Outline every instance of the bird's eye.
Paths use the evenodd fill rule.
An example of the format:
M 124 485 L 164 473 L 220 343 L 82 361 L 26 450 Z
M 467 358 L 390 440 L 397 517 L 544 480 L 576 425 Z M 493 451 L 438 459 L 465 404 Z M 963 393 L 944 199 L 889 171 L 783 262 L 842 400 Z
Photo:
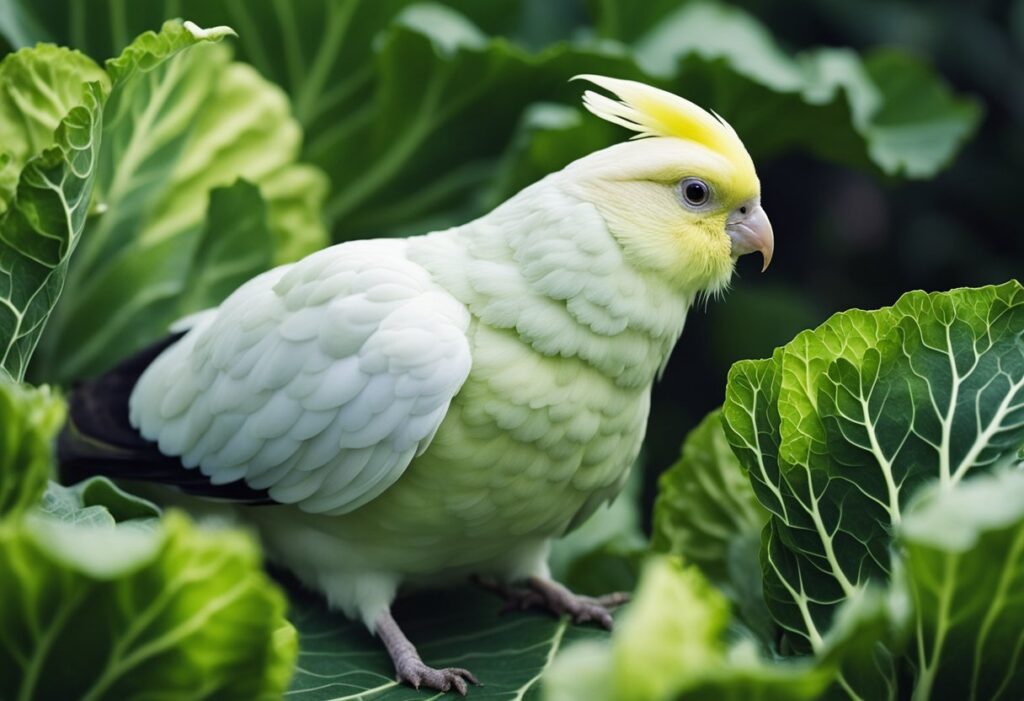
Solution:
M 680 184 L 680 189 L 684 202 L 688 205 L 694 207 L 700 207 L 708 202 L 710 195 L 710 188 L 704 181 L 693 178 L 684 179 Z

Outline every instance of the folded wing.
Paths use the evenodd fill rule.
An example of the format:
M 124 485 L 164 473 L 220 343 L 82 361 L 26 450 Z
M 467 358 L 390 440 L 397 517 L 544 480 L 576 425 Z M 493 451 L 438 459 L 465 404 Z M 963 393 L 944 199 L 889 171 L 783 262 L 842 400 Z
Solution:
M 272 270 L 246 283 L 215 310 L 195 318 L 195 326 L 145 370 L 130 397 L 130 422 L 165 455 L 179 456 L 185 468 L 199 469 L 214 485 L 243 481 L 253 489 L 266 490 L 274 501 L 297 505 L 308 512 L 346 514 L 375 498 L 398 479 L 416 455 L 425 450 L 470 371 L 471 359 L 466 332 L 470 318 L 464 306 L 434 282 L 424 269 L 404 257 L 404 241 L 379 240 L 348 243 L 329 248 L 292 265 Z

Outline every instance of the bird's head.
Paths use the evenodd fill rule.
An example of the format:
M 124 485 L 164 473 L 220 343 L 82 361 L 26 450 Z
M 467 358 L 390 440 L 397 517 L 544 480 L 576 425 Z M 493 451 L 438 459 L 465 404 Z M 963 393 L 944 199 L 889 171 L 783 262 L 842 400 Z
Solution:
M 759 250 L 766 269 L 772 257 L 774 242 L 772 229 L 760 202 L 760 184 L 750 156 L 734 130 L 722 118 L 674 94 L 636 82 L 588 75 L 579 76 L 618 96 L 618 101 L 589 90 L 584 94 L 584 105 L 594 115 L 637 132 L 632 140 L 605 149 L 571 164 L 564 173 L 573 192 L 596 207 L 632 265 L 656 273 L 690 293 L 716 293 L 727 286 L 738 256 Z

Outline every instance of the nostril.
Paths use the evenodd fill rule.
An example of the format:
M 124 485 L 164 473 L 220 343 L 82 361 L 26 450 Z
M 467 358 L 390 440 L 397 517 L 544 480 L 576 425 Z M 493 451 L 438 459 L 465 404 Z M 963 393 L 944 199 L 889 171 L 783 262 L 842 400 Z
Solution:
M 746 206 L 742 206 L 739 210 L 741 214 L 746 214 L 747 212 L 747 208 Z

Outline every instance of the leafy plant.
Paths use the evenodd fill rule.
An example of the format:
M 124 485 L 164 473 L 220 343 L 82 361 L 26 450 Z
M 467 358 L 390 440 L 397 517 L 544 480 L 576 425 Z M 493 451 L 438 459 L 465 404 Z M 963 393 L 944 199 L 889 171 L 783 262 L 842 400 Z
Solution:
M 802 333 L 769 360 L 741 362 L 732 369 L 723 414 L 727 437 L 752 480 L 760 501 L 772 512 L 762 554 L 767 604 L 795 649 L 816 649 L 838 603 L 869 581 L 887 578 L 891 537 L 916 486 L 934 479 L 948 490 L 973 472 L 991 470 L 1014 460 L 1024 436 L 1024 290 L 1013 281 L 1002 286 L 937 294 L 909 293 L 892 307 L 872 312 L 855 310 L 836 315 L 816 330 Z
M 123 55 L 106 63 L 113 85 L 104 120 L 91 216 L 66 281 L 67 292 L 56 308 L 36 361 L 35 376 L 63 381 L 99 372 L 115 359 L 161 337 L 176 318 L 218 303 L 233 287 L 270 266 L 299 257 L 323 246 L 326 240 L 318 209 L 326 190 L 325 176 L 313 167 L 294 163 L 302 140 L 285 95 L 246 65 L 232 61 L 225 45 L 201 44 L 179 23 L 168 23 L 160 34 L 143 34 Z M 242 174 L 260 189 L 243 196 L 238 190 L 229 205 L 211 195 L 216 189 L 231 186 Z M 234 239 L 252 249 L 240 258 L 238 246 L 224 246 L 219 239 Z M 224 37 L 230 30 L 207 30 L 206 40 Z
M 239 56 L 288 91 L 305 134 L 302 158 L 326 171 L 333 183 L 324 208 L 335 241 L 390 232 L 404 235 L 439 228 L 472 217 L 493 201 L 488 196 L 527 106 L 536 101 L 569 101 L 575 111 L 578 91 L 566 82 L 579 72 L 604 73 L 662 84 L 729 116 L 757 160 L 793 148 L 807 149 L 823 157 L 912 177 L 928 177 L 944 166 L 977 125 L 980 111 L 974 102 L 954 95 L 919 60 L 891 51 L 872 53 L 863 60 L 848 50 L 825 49 L 789 56 L 760 23 L 742 10 L 712 2 L 651 4 L 641 12 L 631 2 L 592 2 L 591 15 L 598 31 L 586 27 L 534 54 L 520 47 L 534 41 L 528 34 L 516 42 L 488 36 L 479 26 L 515 33 L 516 2 L 452 2 L 453 6 L 411 1 L 262 4 L 198 1 L 152 3 L 129 14 L 98 7 L 85 14 L 72 0 L 50 0 L 46 13 L 24 0 L 14 0 L 23 22 L 0 22 L 9 42 L 50 39 L 78 47 L 99 59 L 115 53 L 131 35 L 179 14 L 206 26 L 226 24 L 239 29 Z M 562 136 L 554 168 L 621 137 L 587 118 L 582 129 Z M 929 139 L 909 137 L 927 128 Z
M 69 489 L 53 484 L 42 494 L 53 467 L 51 444 L 64 416 L 63 402 L 48 389 L 17 384 L 64 281 L 69 258 L 83 233 L 94 184 L 105 183 L 102 138 L 134 74 L 150 72 L 182 51 L 223 35 L 224 30 L 203 30 L 173 22 L 157 34 L 145 33 L 103 71 L 82 55 L 45 45 L 8 55 L 0 65 L 6 91 L 0 109 L 0 133 L 11 135 L 13 148 L 3 153 L 3 183 L 17 183 L 4 191 L 0 229 L 8 319 L 0 328 L 5 351 L 0 389 L 0 418 L 3 424 L 0 458 L 0 643 L 0 698 L 132 699 L 159 690 L 166 698 L 278 698 L 290 681 L 296 646 L 295 629 L 284 619 L 285 598 L 262 570 L 258 548 L 249 536 L 230 530 L 199 530 L 177 513 L 158 519 L 159 510 L 100 478 Z M 250 185 L 235 185 L 223 198 L 259 215 L 263 203 Z M 209 285 L 217 295 L 231 278 L 216 270 L 196 281 L 191 295 Z M 230 227 L 223 227 L 209 247 L 222 248 L 236 259 Z M 195 267 L 204 270 L 206 256 Z
M 104 75 L 84 56 L 61 48 L 45 46 L 8 55 L 0 64 L 0 77 L 8 98 L 0 102 L 0 135 L 5 145 L 0 152 L 0 300 L 0 370 L 19 381 L 24 375 L 31 355 L 60 292 L 70 257 L 82 233 L 91 194 L 100 140 L 100 116 L 106 88 Z
M 912 292 L 887 309 L 838 313 L 818 328 L 801 334 L 766 360 L 739 362 L 732 370 L 723 411 L 712 415 L 688 437 L 680 462 L 663 476 L 656 514 L 654 546 L 690 556 L 737 605 L 738 625 L 776 656 L 821 662 L 833 654 L 830 638 L 848 627 L 849 605 L 886 586 L 885 624 L 869 633 L 854 633 L 848 651 L 836 663 L 834 685 L 811 698 L 873 699 L 1012 699 L 1024 694 L 1019 597 L 1011 594 L 1024 566 L 1024 474 L 1018 466 L 1024 435 L 1024 286 L 1012 281 L 1000 286 L 929 294 Z M 770 620 L 744 585 L 757 564 L 733 567 L 735 548 L 758 529 L 764 523 L 759 567 Z M 771 515 L 759 522 L 747 505 L 754 495 Z M 701 698 L 676 685 L 681 698 Z M 721 449 L 726 439 L 736 455 Z M 750 482 L 737 478 L 742 469 Z
M 986 699 L 1001 701 L 1018 698 L 1024 690 L 1024 660 L 1022 656 L 1022 631 L 1024 627 L 1024 602 L 1019 595 L 1024 585 L 1024 473 L 1019 469 L 974 479 L 951 491 L 936 484 L 919 496 L 899 531 L 907 580 L 917 613 L 916 635 L 911 655 L 916 681 L 913 698 Z
M 888 614 L 885 602 L 874 593 L 865 593 L 845 605 L 840 624 L 831 632 L 818 658 L 776 662 L 762 655 L 754 641 L 744 636 L 730 642 L 726 633 L 730 623 L 728 604 L 722 594 L 694 567 L 684 568 L 677 559 L 663 557 L 647 561 L 634 601 L 610 641 L 577 644 L 560 657 L 545 679 L 545 698 L 551 701 L 574 701 L 578 699 L 638 701 L 673 698 L 691 700 L 762 699 L 776 701 L 819 699 L 834 681 L 843 658 L 860 653 L 865 640 L 886 639 Z
M 51 442 L 64 420 L 64 403 L 48 388 L 33 388 L 0 379 L 0 517 L 19 514 L 35 504 L 44 491 L 52 462 Z
M 257 545 L 240 532 L 198 530 L 180 514 L 170 514 L 158 521 L 156 508 L 120 491 L 108 482 L 87 484 L 72 492 L 55 485 L 44 500 L 42 509 L 24 519 L 0 521 L 0 586 L 5 594 L 0 613 L 0 661 L 6 673 L 0 677 L 0 694 L 5 698 L 71 698 L 87 700 L 139 698 L 158 690 L 166 698 L 278 699 L 289 681 L 296 647 L 295 631 L 284 618 L 285 599 L 261 570 Z
M 661 475 L 655 504 L 651 547 L 654 551 L 681 556 L 686 563 L 696 565 L 725 595 L 733 606 L 736 617 L 758 633 L 763 640 L 771 640 L 778 634 L 765 605 L 761 578 L 750 574 L 759 571 L 758 554 L 762 533 L 770 514 L 757 500 L 746 472 L 729 445 L 722 428 L 721 411 L 715 411 L 708 415 L 685 439 L 679 460 Z

